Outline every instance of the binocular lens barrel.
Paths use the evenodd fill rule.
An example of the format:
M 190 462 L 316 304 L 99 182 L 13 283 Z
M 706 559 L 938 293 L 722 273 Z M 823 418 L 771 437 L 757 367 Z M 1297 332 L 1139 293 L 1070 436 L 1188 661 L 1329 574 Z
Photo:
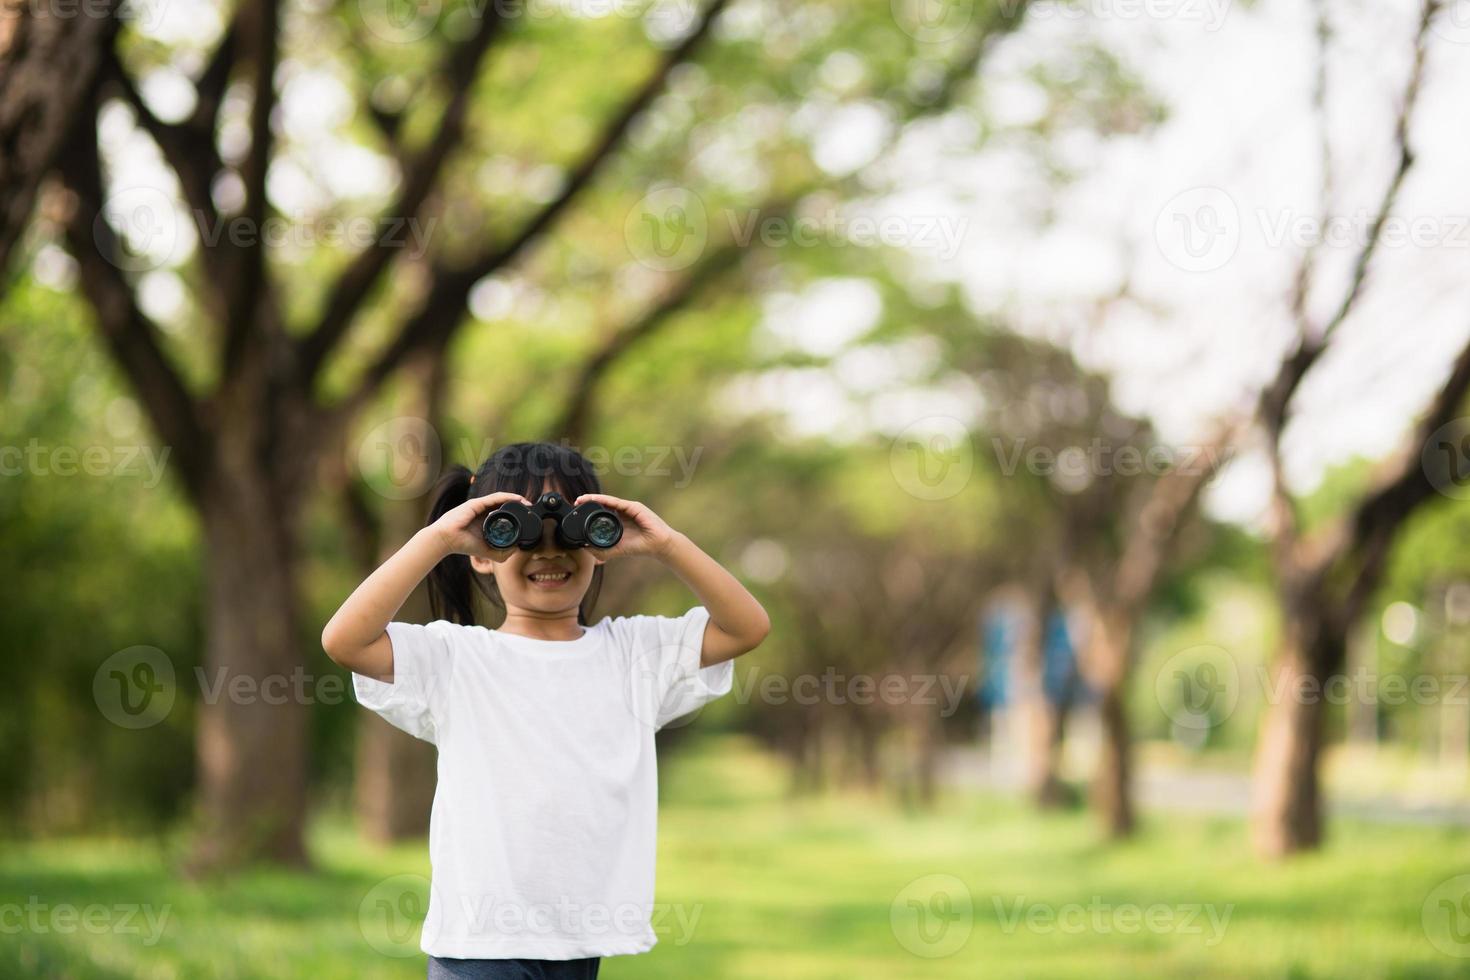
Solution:
M 612 547 L 621 539 L 622 529 L 620 521 L 610 513 L 604 511 L 593 516 L 587 523 L 585 530 L 586 539 L 593 547 L 604 549 Z
M 555 522 L 558 543 L 569 548 L 593 547 L 600 549 L 612 548 L 622 538 L 623 525 L 616 513 L 591 501 L 564 511 L 565 501 L 558 493 L 548 492 L 540 497 L 536 504 L 530 507 L 513 501 L 502 505 L 487 515 L 482 526 L 482 535 L 491 549 L 502 550 L 518 545 L 523 550 L 530 550 L 542 539 L 542 520 L 550 519 Z
M 501 549 L 511 547 L 517 543 L 519 536 L 519 525 L 513 518 L 506 516 L 498 516 L 487 523 L 484 528 L 484 536 L 491 547 Z

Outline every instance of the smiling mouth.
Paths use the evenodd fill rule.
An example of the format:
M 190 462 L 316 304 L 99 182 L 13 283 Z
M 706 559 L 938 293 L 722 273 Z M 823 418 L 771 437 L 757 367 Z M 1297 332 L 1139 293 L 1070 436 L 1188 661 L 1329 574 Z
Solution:
M 531 572 L 527 577 L 532 583 L 541 588 L 558 588 L 569 582 L 572 577 L 570 572 L 564 571 Z

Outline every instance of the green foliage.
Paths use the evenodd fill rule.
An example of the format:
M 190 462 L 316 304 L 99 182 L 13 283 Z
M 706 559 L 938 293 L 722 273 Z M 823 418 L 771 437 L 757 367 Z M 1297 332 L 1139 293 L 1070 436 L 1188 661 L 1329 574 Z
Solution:
M 0 427 L 7 471 L 0 478 L 0 579 L 8 583 L 7 599 L 0 607 L 0 634 L 6 638 L 9 676 L 0 689 L 0 817 L 8 827 L 62 831 L 82 826 L 149 826 L 181 812 L 192 777 L 192 710 L 186 696 L 161 724 L 133 732 L 109 723 L 93 697 L 94 677 L 113 652 L 141 644 L 163 650 L 184 680 L 199 658 L 201 582 L 193 528 L 162 455 L 131 397 L 121 388 L 91 336 L 87 312 L 75 299 L 23 281 L 0 304 L 0 387 L 8 393 Z
M 1151 818 L 1143 840 L 1105 849 L 1084 813 L 1037 815 L 1016 802 L 985 797 L 950 797 L 931 815 L 912 817 L 859 796 L 789 801 L 780 764 L 737 741 L 700 742 L 664 770 L 657 902 L 669 907 L 658 946 L 646 955 L 605 959 L 601 975 L 614 978 L 866 977 L 876 980 L 1020 975 L 1068 978 L 1141 975 L 1188 978 L 1462 976 L 1461 963 L 1428 943 L 1423 922 L 1431 892 L 1470 860 L 1470 837 L 1463 830 L 1383 827 L 1343 821 L 1325 851 L 1277 868 L 1255 863 L 1241 821 L 1172 815 Z M 14 847 L 0 853 L 0 902 L 40 906 L 45 929 L 0 932 L 0 957 L 26 975 L 90 978 L 303 976 L 381 980 L 422 977 L 425 965 L 411 928 L 395 943 L 374 900 L 386 887 L 422 899 L 430 866 L 422 845 L 369 851 L 338 823 L 318 825 L 314 843 L 322 865 L 309 874 L 257 869 L 226 881 L 187 883 L 172 875 L 167 854 L 109 840 Z M 901 943 L 914 940 L 906 891 L 929 875 L 948 875 L 955 904 L 933 908 L 950 919 L 929 937 L 961 939 L 949 956 L 923 957 Z M 100 909 L 105 926 L 122 925 L 117 907 L 142 907 L 164 926 L 156 938 L 140 912 L 135 931 L 50 928 L 55 908 Z M 409 926 L 424 913 L 422 903 L 405 905 Z

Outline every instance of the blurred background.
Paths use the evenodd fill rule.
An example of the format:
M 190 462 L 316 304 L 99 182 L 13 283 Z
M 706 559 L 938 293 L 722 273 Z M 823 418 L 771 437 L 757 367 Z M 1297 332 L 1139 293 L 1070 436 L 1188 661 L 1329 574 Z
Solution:
M 737 666 L 733 693 L 663 732 L 657 949 L 604 963 L 606 977 L 1451 977 L 1470 971 L 1470 222 L 1462 96 L 1470 79 L 1470 4 L 1302 0 L 91 0 L 0 3 L 0 570 L 6 675 L 0 702 L 0 976 L 88 978 L 420 977 L 433 751 L 361 710 L 317 639 L 324 621 L 364 575 L 422 525 L 426 489 L 448 464 L 477 465 L 504 443 L 543 439 L 579 448 L 613 494 L 643 501 L 739 575 L 773 615 L 772 637 Z M 634 558 L 610 567 L 597 615 L 681 614 L 693 597 L 658 564 Z M 428 619 L 422 595 L 399 618 Z

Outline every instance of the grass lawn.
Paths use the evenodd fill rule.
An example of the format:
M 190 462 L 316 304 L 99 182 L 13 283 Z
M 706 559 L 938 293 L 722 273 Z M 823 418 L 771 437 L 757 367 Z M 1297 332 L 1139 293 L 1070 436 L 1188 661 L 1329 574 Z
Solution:
M 691 747 L 665 765 L 659 880 L 661 942 L 650 955 L 607 959 L 601 975 L 610 980 L 653 978 L 908 978 L 1181 976 L 1186 977 L 1452 977 L 1470 973 L 1470 833 L 1338 824 L 1325 851 L 1276 868 L 1254 863 L 1238 820 L 1156 818 L 1132 844 L 1103 847 L 1085 813 L 1037 816 L 1011 800 L 954 796 L 926 815 L 907 815 L 885 802 L 849 796 L 790 802 L 779 765 L 738 739 L 711 739 Z M 6 844 L 0 856 L 0 977 L 149 978 L 411 978 L 425 975 L 411 923 L 422 914 L 428 864 L 422 845 L 377 852 L 358 845 L 344 825 L 325 821 L 313 835 L 320 868 L 310 875 L 260 870 L 209 885 L 178 881 L 162 848 L 150 843 L 101 841 Z

